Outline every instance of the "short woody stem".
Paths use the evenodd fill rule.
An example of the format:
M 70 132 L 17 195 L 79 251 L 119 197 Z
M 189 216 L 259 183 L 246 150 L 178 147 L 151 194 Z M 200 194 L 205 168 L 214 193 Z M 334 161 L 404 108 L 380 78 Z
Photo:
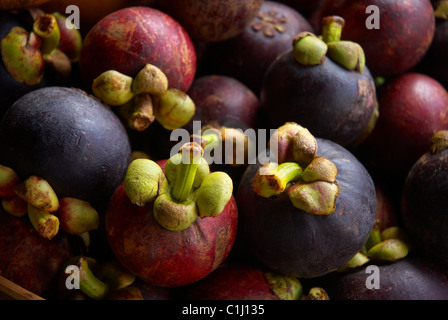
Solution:
M 91 270 L 85 257 L 80 257 L 78 261 L 78 265 L 80 272 L 79 271 L 80 283 L 80 290 L 91 299 L 99 300 L 104 299 L 108 295 L 109 291 L 108 285 L 103 282 L 96 277 Z
M 338 16 L 331 16 L 323 18 L 322 34 L 322 38 L 325 43 L 335 42 L 336 41 L 340 41 L 343 27 L 344 27 L 345 22 L 343 18 Z
M 279 165 L 268 164 L 273 167 L 265 171 L 261 168 L 257 174 L 254 180 L 253 185 L 254 191 L 259 195 L 263 197 L 268 198 L 272 196 L 281 194 L 286 188 L 289 183 L 298 179 L 303 173 L 303 169 L 296 163 L 290 162 L 286 162 Z
M 180 169 L 172 191 L 172 196 L 174 200 L 179 202 L 183 202 L 187 200 L 191 192 L 195 178 L 196 173 L 199 163 L 200 159 L 202 158 L 203 150 L 199 144 L 193 142 L 185 144 L 180 150 L 182 156 L 181 158 Z
M 35 21 L 33 25 L 33 32 L 42 39 L 41 50 L 42 54 L 49 54 L 55 50 L 59 44 L 60 38 L 60 31 L 58 26 L 57 19 L 53 15 L 49 14 L 45 14 L 38 17 Z
M 46 211 L 39 209 L 32 205 L 28 203 L 28 216 L 34 228 L 42 237 L 50 240 L 55 237 L 59 230 L 59 219 L 54 215 Z

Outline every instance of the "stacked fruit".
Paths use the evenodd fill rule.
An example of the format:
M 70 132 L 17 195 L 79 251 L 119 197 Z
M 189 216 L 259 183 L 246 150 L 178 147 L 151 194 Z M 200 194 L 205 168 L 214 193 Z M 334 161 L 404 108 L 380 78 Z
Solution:
M 446 66 L 448 1 L 410 0 L 233 1 L 216 0 L 10 1 L 0 3 L 0 199 L 0 275 L 47 299 L 254 299 L 285 300 L 366 299 L 448 299 L 448 94 Z

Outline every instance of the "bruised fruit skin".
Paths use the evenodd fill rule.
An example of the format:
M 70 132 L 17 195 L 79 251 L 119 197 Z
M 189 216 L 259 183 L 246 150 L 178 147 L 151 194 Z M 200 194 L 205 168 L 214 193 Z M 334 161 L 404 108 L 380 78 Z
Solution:
M 260 0 L 220 0 L 206 1 L 184 0 L 163 0 L 157 1 L 157 5 L 165 12 L 166 12 L 183 25 L 187 31 L 194 39 L 209 42 L 215 42 L 227 40 L 241 33 L 254 17 L 264 1 Z
M 388 76 L 397 75 L 409 71 L 422 59 L 431 44 L 434 34 L 435 25 L 433 8 L 429 0 L 412 0 L 406 1 L 392 0 L 365 0 L 359 1 L 347 0 L 339 1 L 325 0 L 320 9 L 320 18 L 330 15 L 337 15 L 343 17 L 346 22 L 342 35 L 342 39 L 349 40 L 359 43 L 364 49 L 368 67 L 374 76 Z M 371 12 L 366 13 L 366 8 L 371 5 L 377 6 L 379 18 L 375 18 L 379 25 L 378 29 L 371 29 L 367 28 L 370 17 L 374 17 Z
M 72 255 L 72 251 L 66 234 L 60 233 L 51 240 L 44 239 L 37 233 L 27 217 L 18 218 L 8 214 L 0 208 L 0 246 L 2 249 L 0 253 L 0 274 L 4 277 L 42 297 L 48 298 L 53 296 L 56 283 L 60 268 L 65 260 Z
M 132 204 L 125 192 L 123 183 L 121 184 L 111 198 L 105 218 L 107 238 L 111 248 L 117 258 L 124 267 L 141 279 L 155 286 L 175 287 L 192 283 L 204 277 L 217 268 L 228 255 L 233 245 L 236 234 L 237 224 L 237 209 L 235 200 L 233 196 L 220 214 L 215 217 L 198 218 L 188 227 L 181 231 L 169 231 L 160 225 L 154 216 L 153 211 L 154 201 L 144 206 Z M 158 161 L 159 165 L 164 168 L 166 161 Z
M 107 107 L 81 90 L 59 87 L 48 87 L 31 92 L 17 101 L 8 111 L 0 124 L 0 144 L 2 148 L 0 163 L 13 168 L 22 179 L 35 175 L 47 181 L 59 197 L 72 197 L 91 202 L 102 201 L 110 196 L 123 179 L 130 160 L 131 149 L 129 140 L 124 127 L 116 115 Z
M 170 87 L 186 92 L 190 86 L 194 78 L 196 70 L 196 53 L 191 38 L 180 24 L 168 15 L 156 9 L 145 7 L 130 7 L 113 12 L 102 19 L 89 31 L 83 42 L 79 64 L 81 78 L 86 88 L 91 88 L 94 79 L 104 72 L 110 70 L 115 70 L 133 78 L 147 64 L 155 65 L 166 74 Z
M 253 189 L 253 179 L 260 165 L 250 165 L 243 176 L 236 195 L 240 220 L 239 233 L 243 242 L 247 247 L 248 252 L 266 266 L 277 272 L 289 274 L 301 278 L 310 278 L 323 275 L 343 265 L 362 249 L 372 228 L 375 218 L 376 200 L 374 184 L 368 172 L 356 158 L 345 149 L 331 141 L 316 138 L 318 146 L 317 155 L 326 157 L 333 162 L 338 171 L 336 181 L 339 186 L 339 193 L 334 211 L 328 215 L 315 215 L 295 208 L 285 193 L 275 197 L 265 198 L 258 196 Z

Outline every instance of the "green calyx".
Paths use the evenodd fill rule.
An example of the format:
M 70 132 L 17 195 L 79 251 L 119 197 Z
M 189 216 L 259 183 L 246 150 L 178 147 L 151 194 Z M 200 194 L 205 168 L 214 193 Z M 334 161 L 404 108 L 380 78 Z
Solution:
M 171 231 L 181 231 L 189 227 L 197 218 L 214 217 L 221 213 L 231 198 L 233 190 L 232 179 L 224 172 L 210 172 L 209 166 L 203 157 L 203 149 L 199 144 L 192 142 L 184 144 L 179 152 L 171 157 L 165 164 L 164 171 L 154 161 L 147 159 L 137 159 L 131 162 L 126 175 L 124 187 L 130 201 L 138 205 L 145 205 L 153 202 L 153 213 L 156 220 L 163 227 Z
M 430 142 L 431 144 L 430 149 L 431 153 L 435 154 L 440 153 L 448 149 L 448 130 L 443 130 L 436 132 L 431 138 Z
M 336 181 L 337 169 L 333 162 L 324 157 L 316 156 L 317 148 L 317 143 L 315 139 L 307 130 L 296 124 L 289 122 L 278 129 L 273 135 L 269 143 L 270 150 L 282 161 L 276 162 L 271 162 L 260 167 L 253 179 L 253 191 L 260 196 L 266 198 L 277 196 L 286 193 L 294 206 L 309 213 L 320 215 L 329 215 L 335 210 L 336 202 L 339 192 L 339 187 Z
M 183 127 L 191 120 L 196 110 L 195 104 L 189 96 L 183 91 L 173 88 L 169 88 L 168 79 L 162 70 L 152 64 L 146 64 L 134 78 L 114 70 L 109 70 L 102 73 L 93 81 L 92 90 L 95 96 L 109 105 L 122 108 L 119 113 L 131 129 L 139 131 L 145 131 L 156 119 L 166 130 L 172 130 Z
M 348 70 L 354 70 L 362 73 L 364 69 L 365 65 L 365 55 L 363 50 L 361 46 L 357 43 L 350 41 L 337 41 L 328 43 L 328 55 L 331 59 L 344 67 Z
M 332 60 L 349 71 L 354 71 L 362 73 L 365 67 L 366 61 L 364 52 L 361 46 L 357 43 L 350 41 L 345 41 L 341 40 L 342 31 L 345 23 L 344 18 L 337 16 L 329 16 L 323 18 L 322 29 L 322 35 L 319 37 L 309 32 L 302 32 L 297 35 L 293 42 L 293 55 L 296 61 L 302 65 L 311 66 L 323 64 L 327 56 Z
M 302 296 L 303 290 L 302 285 L 299 279 L 292 277 L 271 272 L 265 272 L 264 275 L 270 289 L 280 300 L 299 300 Z
M 9 33 L 0 42 L 1 55 L 3 62 L 7 70 L 12 77 L 19 82 L 29 85 L 35 85 L 39 84 L 43 76 L 45 64 L 40 48 L 42 41 L 35 33 L 31 33 L 20 27 L 13 27 Z
M 296 61 L 302 65 L 311 66 L 322 64 L 325 60 L 328 48 L 326 43 L 317 37 L 313 34 L 308 32 L 303 32 L 295 37 L 293 44 L 293 55 Z

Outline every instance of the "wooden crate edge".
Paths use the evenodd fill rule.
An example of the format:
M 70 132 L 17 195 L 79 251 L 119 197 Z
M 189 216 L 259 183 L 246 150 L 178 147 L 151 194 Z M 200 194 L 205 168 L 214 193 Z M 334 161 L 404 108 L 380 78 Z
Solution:
M 4 296 L 10 299 L 15 300 L 45 300 L 45 299 L 24 288 L 5 278 L 0 275 L 0 299 Z

